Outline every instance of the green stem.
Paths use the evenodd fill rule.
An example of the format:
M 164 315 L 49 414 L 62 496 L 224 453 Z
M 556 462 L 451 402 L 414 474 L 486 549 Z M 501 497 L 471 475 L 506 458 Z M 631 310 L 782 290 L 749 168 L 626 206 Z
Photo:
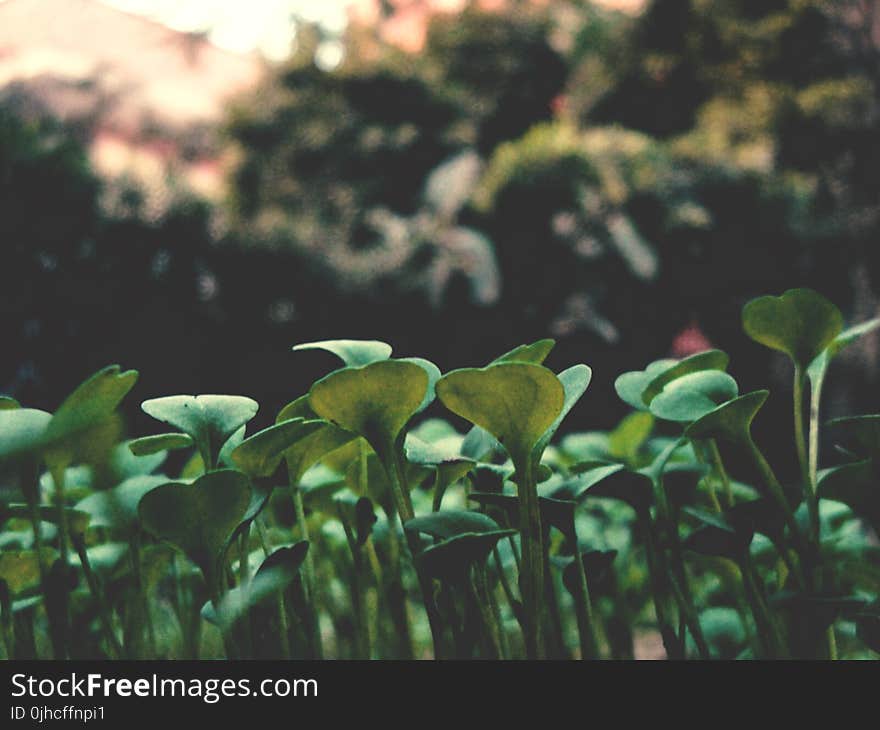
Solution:
M 590 591 L 582 557 L 576 549 L 575 562 L 577 569 L 578 581 L 580 593 L 580 600 L 576 602 L 576 608 L 578 628 L 581 651 L 581 656 L 583 660 L 599 658 L 598 651 L 599 644 L 594 621 Z
M 812 474 L 808 456 L 806 440 L 804 430 L 803 401 L 804 397 L 803 390 L 805 376 L 801 367 L 796 364 L 794 373 L 793 394 L 793 411 L 796 448 L 802 477 L 804 499 L 807 504 L 810 517 L 812 542 L 818 545 L 820 528 L 818 509 L 818 504 L 815 493 L 815 485 L 812 480 Z
M 98 608 L 99 619 L 106 639 L 116 658 L 122 658 L 123 650 L 113 630 L 110 611 L 104 595 L 97 578 L 92 570 L 83 538 L 76 538 L 74 542 L 88 586 Z
M 713 510 L 719 513 L 721 512 L 721 505 L 717 497 L 714 480 L 707 473 L 700 481 L 706 484 Z M 703 444 L 695 440 L 692 442 L 697 460 L 699 464 L 706 464 L 706 458 L 704 452 Z
M 821 545 L 821 524 L 818 511 L 819 506 L 817 482 L 819 453 L 819 433 L 821 400 L 824 383 L 824 372 L 821 372 L 811 383 L 809 429 L 809 475 L 810 503 L 815 505 L 814 537 L 817 545 Z M 833 659 L 837 658 L 837 649 L 833 626 L 828 629 L 827 642 L 828 656 Z
M 767 659 L 780 658 L 780 653 L 783 649 L 783 643 L 778 633 L 755 576 L 750 556 L 746 551 L 739 559 L 739 563 L 745 595 L 754 619 L 759 639 Z
M 503 657 L 499 632 L 500 630 L 489 605 L 487 591 L 481 590 L 485 587 L 478 574 L 479 568 L 474 566 L 472 574 L 466 578 L 466 589 L 469 593 L 471 602 L 480 620 L 485 648 L 489 659 L 499 659 Z
M 713 438 L 708 441 L 711 460 L 722 483 L 725 506 L 728 508 L 734 506 L 734 498 L 731 484 L 729 476 L 724 466 L 718 446 L 717 441 Z
M 44 559 L 39 508 L 39 495 L 38 478 L 35 473 L 37 467 L 33 464 L 29 464 L 22 469 L 21 478 L 21 489 L 28 507 L 28 511 L 33 534 L 33 546 L 37 554 L 41 591 L 44 598 L 44 603 L 48 608 L 49 596 L 48 569 Z M 54 611 L 47 611 L 47 615 L 54 659 L 64 659 L 64 647 L 62 627 L 58 627 Z
M 303 581 L 307 607 L 309 628 L 309 640 L 314 658 L 319 659 L 323 658 L 323 650 L 315 591 L 315 576 L 314 561 L 311 549 L 307 551 L 303 567 Z M 303 496 L 298 484 L 291 479 L 290 484 L 296 518 L 302 539 L 309 542 L 310 536 L 305 514 Z
M 477 576 L 479 581 L 482 594 L 487 598 L 492 614 L 492 623 L 497 634 L 498 638 L 499 658 L 505 659 L 509 658 L 509 647 L 500 608 L 495 591 L 490 588 L 488 576 L 488 571 L 485 565 L 481 565 L 477 567 Z
M 645 548 L 651 589 L 658 625 L 666 652 L 669 659 L 684 659 L 675 637 L 675 632 L 668 619 L 666 611 L 664 586 L 657 561 L 657 552 L 650 515 L 646 513 L 639 517 L 645 537 Z
M 140 539 L 136 533 L 131 539 L 130 544 L 131 549 L 130 553 L 132 568 L 134 574 L 141 614 L 146 618 L 148 636 L 151 654 L 151 658 L 157 658 L 157 650 L 155 630 L 152 614 L 144 586 L 141 564 Z
M 68 652 L 67 641 L 70 628 L 69 597 L 67 574 L 70 568 L 69 556 L 70 536 L 68 517 L 65 507 L 65 466 L 56 466 L 50 470 L 55 488 L 55 497 L 57 504 L 58 516 L 60 561 L 65 574 L 60 583 L 59 599 L 62 609 L 59 613 L 58 617 L 62 625 L 64 647 L 62 651 L 65 657 Z
M 820 374 L 811 384 L 809 435 L 809 483 L 815 495 L 817 482 L 819 447 L 819 435 L 821 396 L 824 384 L 824 376 Z
M 771 496 L 776 502 L 783 514 L 786 523 L 791 533 L 791 537 L 802 560 L 807 553 L 801 532 L 787 499 L 777 478 L 771 467 L 750 435 L 746 436 L 745 445 L 749 450 L 755 464 L 761 474 Z
M 371 654 L 370 646 L 369 625 L 366 614 L 365 595 L 363 583 L 363 556 L 352 527 L 343 510 L 341 504 L 337 504 L 337 515 L 343 527 L 352 558 L 352 579 L 350 587 L 352 605 L 356 627 L 356 646 L 361 659 L 369 659 Z
M 838 654 L 836 638 L 833 624 L 828 627 L 826 636 L 828 651 L 828 659 L 833 660 L 838 660 Z
M 532 659 L 542 658 L 544 652 L 542 632 L 542 598 L 544 591 L 544 552 L 543 535 L 538 497 L 531 460 L 527 458 L 517 460 L 516 467 L 518 486 L 521 543 L 522 547 L 522 569 L 520 579 L 524 613 L 526 650 L 527 658 Z
M 436 658 L 442 655 L 442 623 L 433 598 L 433 585 L 431 579 L 423 574 L 416 564 L 421 548 L 418 535 L 409 531 L 404 528 L 404 532 L 413 561 L 429 623 Z M 390 468 L 387 469 L 397 512 L 403 529 L 404 524 L 415 516 L 400 456 L 397 452 L 393 449 L 388 458 Z

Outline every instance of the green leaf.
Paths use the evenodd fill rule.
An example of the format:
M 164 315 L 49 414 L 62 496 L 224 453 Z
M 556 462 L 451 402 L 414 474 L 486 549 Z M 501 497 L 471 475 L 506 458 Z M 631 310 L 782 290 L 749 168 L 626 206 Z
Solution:
M 643 473 L 630 471 L 619 465 L 608 465 L 587 471 L 577 477 L 569 487 L 571 498 L 577 501 L 590 497 L 599 497 L 623 501 L 641 514 L 653 504 L 653 485 L 651 479 Z
M 703 523 L 690 533 L 683 543 L 685 548 L 703 555 L 728 557 L 733 560 L 738 561 L 744 556 L 753 537 L 752 530 L 738 528 L 733 525 L 722 515 L 709 513 L 701 509 L 690 507 L 684 507 L 683 511 Z
M 485 532 L 477 534 L 466 533 L 455 536 L 425 549 L 418 558 L 419 565 L 426 575 L 456 582 L 464 579 L 471 565 L 484 562 L 500 539 L 516 534 L 516 530 L 499 530 L 492 532 Z
M 360 439 L 356 435 L 323 421 L 321 427 L 298 441 L 285 451 L 284 456 L 288 466 L 289 479 L 292 484 L 298 483 L 307 470 L 320 461 L 329 460 L 336 455 L 340 455 L 345 447 L 349 445 L 356 445 Z
M 144 495 L 139 504 L 138 513 L 141 523 L 148 532 L 180 549 L 203 571 L 209 586 L 216 586 L 218 575 L 218 564 L 233 533 L 244 518 L 251 500 L 251 488 L 247 476 L 235 470 L 219 470 L 202 475 L 191 485 L 168 483 L 155 488 Z
M 542 366 L 526 363 L 510 362 L 493 365 L 480 369 L 461 369 L 446 374 L 437 385 L 437 395 L 449 410 L 488 431 L 502 444 L 520 468 L 527 463 L 542 437 L 561 415 L 564 406 L 565 394 L 562 383 L 552 372 Z
M 230 437 L 255 416 L 259 407 L 256 401 L 244 396 L 222 395 L 176 395 L 147 400 L 142 403 L 143 411 L 154 418 L 177 428 L 192 437 L 208 469 L 217 462 L 221 449 Z
M 375 362 L 388 360 L 392 353 L 392 347 L 384 342 L 372 340 L 348 340 L 342 339 L 305 343 L 294 346 L 292 351 L 313 350 L 323 350 L 331 353 L 340 358 L 347 367 L 360 367 Z
M 654 424 L 654 418 L 649 412 L 637 411 L 626 416 L 608 436 L 605 447 L 607 454 L 617 459 L 622 459 L 628 462 L 635 460 L 640 450 L 652 433 Z M 597 455 L 605 456 L 606 452 L 597 452 Z
M 315 383 L 310 390 L 309 404 L 319 416 L 350 432 L 364 437 L 384 459 L 390 458 L 395 440 L 410 419 L 420 408 L 428 390 L 429 378 L 424 368 L 410 362 L 386 360 L 360 367 L 338 370 Z
M 49 548 L 43 548 L 40 555 L 35 551 L 0 552 L 0 582 L 5 582 L 11 595 L 16 595 L 40 584 L 41 575 L 40 568 L 41 557 L 44 564 L 50 563 L 54 555 L 54 551 Z
M 496 531 L 500 528 L 496 522 L 486 515 L 476 512 L 464 510 L 444 510 L 438 512 L 414 518 L 404 523 L 405 529 L 424 533 L 433 537 L 446 539 L 467 533 L 483 533 Z
M 318 418 L 317 414 L 314 412 L 309 404 L 309 396 L 306 394 L 292 401 L 283 407 L 276 417 L 276 423 L 297 418 L 305 420 L 313 420 Z
M 820 473 L 818 480 L 817 494 L 820 499 L 828 499 L 844 503 L 851 508 L 853 512 L 867 520 L 875 530 L 880 530 L 880 489 L 878 489 L 878 474 L 873 460 L 867 459 L 826 470 Z
M 52 416 L 48 413 L 40 409 L 18 409 L 0 410 L 0 464 L 11 463 L 35 454 L 42 446 L 47 428 Z
M 132 370 L 121 372 L 119 365 L 112 365 L 101 370 L 79 385 L 64 401 L 54 414 L 47 428 L 45 438 L 54 448 L 109 417 L 116 409 L 121 401 L 136 383 L 138 376 L 137 371 Z
M 128 447 L 133 455 L 143 457 L 172 450 L 176 450 L 191 447 L 194 443 L 193 439 L 190 435 L 183 433 L 164 433 L 135 439 L 128 442 Z
M 210 603 L 206 603 L 202 610 L 202 615 L 206 620 L 219 626 L 226 631 L 252 609 L 268 599 L 280 593 L 296 579 L 305 560 L 309 545 L 308 541 L 302 541 L 290 547 L 280 548 L 267 557 L 248 584 L 236 587 L 226 593 L 217 607 Z
M 684 376 L 703 371 L 725 371 L 729 362 L 729 356 L 721 350 L 709 350 L 695 354 L 680 361 L 658 374 L 647 386 L 642 395 L 644 405 L 650 406 L 653 399 L 664 390 L 664 388 L 675 380 Z
M 114 484 L 118 483 L 129 477 L 151 473 L 165 462 L 167 455 L 166 450 L 159 450 L 150 454 L 142 455 L 135 454 L 131 449 L 132 441 L 126 441 L 117 444 L 111 452 L 108 464 L 109 472 Z
M 880 414 L 873 414 L 838 418 L 828 421 L 827 425 L 832 431 L 836 442 L 849 452 L 859 458 L 880 457 Z
M 327 424 L 320 420 L 305 421 L 301 417 L 278 423 L 254 434 L 245 440 L 232 451 L 231 458 L 236 467 L 253 477 L 269 477 L 276 471 L 286 451 L 302 439 L 323 428 Z
M 10 397 L 6 396 L 0 396 L 0 410 L 11 410 L 18 409 L 22 406 L 14 399 Z
M 798 367 L 804 370 L 843 330 L 843 317 L 838 308 L 824 297 L 811 289 L 793 289 L 787 291 L 779 297 L 767 296 L 752 300 L 744 306 L 742 316 L 743 326 L 747 335 L 757 342 L 775 350 L 786 353 Z
M 411 363 L 423 368 L 428 377 L 428 385 L 423 399 L 416 412 L 420 414 L 435 398 L 435 387 L 441 376 L 441 372 L 435 364 L 423 358 L 412 357 L 414 358 L 401 358 L 396 360 L 396 362 L 406 362 Z
M 863 336 L 880 327 L 880 318 L 875 318 L 844 330 L 811 362 L 807 369 L 807 374 L 815 390 L 824 378 L 832 359 L 844 349 Z
M 643 399 L 643 394 L 650 384 L 661 374 L 676 365 L 678 361 L 670 359 L 663 359 L 651 363 L 642 371 L 632 371 L 624 373 L 617 377 L 614 385 L 616 393 L 625 403 L 638 410 L 644 411 L 648 409 Z
M 446 489 L 472 471 L 476 466 L 476 460 L 462 457 L 451 444 L 445 449 L 425 442 L 409 433 L 406 438 L 405 445 L 406 458 L 409 462 L 417 465 L 434 467 L 438 476 L 434 486 L 435 494 L 434 502 L 438 507 Z
M 485 461 L 490 460 L 495 453 L 501 453 L 503 448 L 496 438 L 484 429 L 478 426 L 473 426 L 466 435 L 461 445 L 461 452 L 462 456 L 478 461 Z
M 161 475 L 138 475 L 127 479 L 114 488 L 94 493 L 82 500 L 76 505 L 76 509 L 86 513 L 90 516 L 89 527 L 104 527 L 114 529 L 125 535 L 132 535 L 138 529 L 138 504 L 144 495 L 161 485 L 168 483 L 168 479 Z
M 563 387 L 564 397 L 562 409 L 557 417 L 544 433 L 534 448 L 533 459 L 536 463 L 540 461 L 541 455 L 554 436 L 562 422 L 574 406 L 581 398 L 590 384 L 592 376 L 592 370 L 587 365 L 579 364 L 567 369 L 557 376 Z
M 682 423 L 689 423 L 697 420 L 723 403 L 735 398 L 738 394 L 737 382 L 728 374 L 719 370 L 704 370 L 687 374 L 669 382 L 651 401 L 650 410 L 655 417 L 665 420 Z
M 505 362 L 523 362 L 535 364 L 542 364 L 546 358 L 555 346 L 555 341 L 551 339 L 543 339 L 528 345 L 521 345 L 498 357 L 489 364 L 492 365 Z
M 716 438 L 739 443 L 748 438 L 752 421 L 768 397 L 770 391 L 760 390 L 740 396 L 721 405 L 703 416 L 686 428 L 685 435 L 689 438 Z

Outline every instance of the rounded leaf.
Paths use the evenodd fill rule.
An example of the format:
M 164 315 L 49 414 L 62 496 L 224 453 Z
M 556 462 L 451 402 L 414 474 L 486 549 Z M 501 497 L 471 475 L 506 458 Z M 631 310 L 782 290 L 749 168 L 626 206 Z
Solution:
M 64 401 L 54 414 L 46 432 L 46 440 L 54 444 L 61 443 L 81 432 L 103 421 L 113 413 L 125 395 L 131 390 L 138 378 L 138 372 L 133 370 L 122 372 L 118 365 L 112 365 L 101 370 L 79 385 Z
M 497 531 L 500 527 L 495 521 L 486 515 L 476 512 L 464 510 L 444 510 L 408 520 L 404 525 L 405 529 L 424 533 L 437 538 L 449 538 L 466 533 L 481 533 Z
M 516 530 L 498 530 L 491 532 L 461 534 L 426 548 L 419 556 L 418 562 L 425 575 L 455 581 L 465 578 L 471 565 L 485 561 L 492 550 L 502 538 L 516 534 Z
M 236 467 L 253 477 L 267 477 L 274 473 L 286 451 L 302 439 L 314 433 L 325 426 L 325 422 L 318 420 L 307 421 L 299 418 L 275 424 L 254 434 L 240 443 L 231 453 L 231 459 Z
M 364 437 L 379 452 L 387 452 L 409 420 L 419 410 L 428 389 L 429 379 L 424 368 L 414 363 L 395 360 L 385 360 L 361 367 L 338 370 L 315 383 L 310 390 L 309 403 L 316 414 L 346 430 Z
M 738 387 L 736 381 L 728 374 L 719 370 L 702 370 L 685 375 L 671 381 L 651 400 L 650 411 L 655 417 L 665 420 L 682 423 L 689 423 L 697 420 L 713 410 L 718 406 L 738 396 Z
M 836 442 L 849 452 L 860 458 L 875 457 L 880 456 L 880 414 L 865 415 L 845 417 L 830 420 L 827 424 L 830 428 Z
M 45 433 L 52 416 L 44 410 L 24 409 L 0 410 L 0 464 L 14 461 L 35 453 L 40 449 L 44 441 Z
M 491 433 L 505 448 L 515 462 L 525 463 L 545 433 L 562 414 L 565 398 L 564 388 L 558 377 L 542 366 L 528 363 L 508 362 L 477 369 L 462 369 L 448 373 L 437 383 L 437 395 L 449 410 Z
M 138 505 L 143 496 L 160 485 L 168 483 L 168 479 L 160 475 L 140 475 L 128 478 L 114 488 L 97 492 L 83 499 L 76 505 L 76 509 L 86 513 L 90 516 L 89 526 L 111 528 L 130 535 L 138 528 Z
M 677 379 L 690 374 L 710 370 L 725 371 L 729 362 L 729 356 L 721 350 L 708 350 L 688 357 L 665 369 L 650 382 L 642 394 L 643 403 L 649 406 L 654 398 L 670 383 Z
M 505 362 L 524 362 L 536 364 L 542 364 L 546 358 L 555 346 L 555 340 L 549 339 L 543 339 L 531 344 L 525 345 L 521 345 L 498 357 L 489 364 L 495 364 Z
M 642 371 L 632 371 L 624 373 L 617 377 L 614 384 L 615 390 L 618 395 L 625 403 L 638 410 L 648 410 L 643 398 L 643 394 L 650 384 L 661 374 L 670 368 L 675 366 L 678 361 L 671 359 L 661 359 L 650 364 Z
M 843 318 L 840 310 L 823 296 L 810 289 L 792 289 L 779 296 L 765 296 L 748 302 L 743 309 L 742 320 L 745 333 L 754 340 L 768 347 L 785 353 L 800 367 L 805 369 L 843 330 Z
M 178 395 L 161 397 L 144 401 L 141 406 L 143 411 L 154 418 L 177 428 L 193 438 L 204 460 L 210 458 L 213 464 L 219 456 L 219 451 L 231 436 L 255 416 L 259 407 L 257 402 L 248 397 L 231 395 L 208 395 Z
M 148 532 L 182 550 L 202 571 L 211 586 L 216 576 L 217 563 L 232 535 L 245 516 L 251 500 L 251 488 L 247 476 L 235 470 L 220 470 L 202 475 L 191 485 L 168 483 L 155 488 L 144 495 L 139 504 L 138 513 L 141 523 Z
M 375 362 L 388 360 L 392 353 L 392 347 L 386 343 L 374 340 L 363 340 L 339 339 L 298 344 L 293 347 L 292 351 L 315 350 L 323 350 L 331 353 L 340 358 L 347 367 L 360 367 Z
M 193 438 L 189 435 L 185 433 L 165 433 L 134 439 L 128 442 L 128 447 L 131 453 L 135 456 L 142 457 L 173 450 L 181 449 L 191 447 L 194 443 Z
M 685 431 L 685 435 L 690 438 L 716 438 L 739 443 L 748 437 L 752 421 L 766 400 L 769 395 L 769 391 L 759 390 L 737 397 L 719 406 L 688 426 Z

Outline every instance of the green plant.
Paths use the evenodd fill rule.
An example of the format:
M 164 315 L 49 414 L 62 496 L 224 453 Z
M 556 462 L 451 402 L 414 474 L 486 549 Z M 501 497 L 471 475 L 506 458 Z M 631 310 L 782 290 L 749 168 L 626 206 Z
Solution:
M 125 441 L 119 407 L 138 375 L 107 367 L 76 388 L 53 415 L 0 398 L 0 524 L 0 627 L 6 657 L 278 657 L 630 658 L 641 655 L 643 638 L 658 633 L 668 658 L 865 658 L 880 650 L 880 572 L 878 566 L 880 414 L 835 418 L 826 425 L 843 458 L 820 470 L 821 392 L 835 354 L 880 324 L 879 319 L 845 330 L 841 313 L 815 291 L 800 289 L 752 301 L 743 309 L 743 327 L 756 342 L 786 354 L 793 361 L 793 452 L 801 466 L 798 483 L 781 482 L 751 431 L 770 392 L 741 393 L 724 352 L 712 349 L 681 360 L 660 360 L 616 378 L 615 391 L 634 410 L 611 432 L 556 433 L 590 386 L 591 368 L 577 364 L 557 374 L 544 365 L 555 343 L 543 340 L 516 348 L 484 366 L 442 373 L 426 359 L 393 357 L 390 345 L 375 341 L 340 340 L 298 345 L 294 351 L 326 350 L 341 358 L 342 364 L 278 411 L 272 426 L 247 434 L 258 404 L 242 395 L 176 395 L 143 401 L 143 411 L 179 430 Z M 444 407 L 452 420 L 434 417 Z

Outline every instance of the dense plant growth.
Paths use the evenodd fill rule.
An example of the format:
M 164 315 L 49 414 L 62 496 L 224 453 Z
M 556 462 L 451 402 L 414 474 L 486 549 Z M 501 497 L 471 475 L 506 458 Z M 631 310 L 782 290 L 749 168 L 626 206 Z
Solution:
M 0 398 L 0 522 L 0 624 L 5 655 L 12 658 L 287 657 L 632 658 L 649 637 L 659 635 L 668 658 L 867 658 L 880 649 L 879 492 L 876 488 L 880 414 L 839 418 L 825 424 L 838 452 L 819 459 L 822 387 L 836 353 L 880 323 L 879 319 L 846 329 L 839 309 L 810 289 L 797 289 L 751 301 L 742 312 L 743 328 L 754 341 L 790 357 L 793 387 L 791 446 L 802 468 L 797 483 L 781 483 L 750 432 L 769 391 L 740 392 L 723 351 L 708 350 L 682 360 L 660 360 L 616 378 L 615 391 L 634 411 L 612 432 L 570 433 L 554 441 L 565 418 L 587 391 L 593 372 L 581 363 L 556 373 L 543 364 L 555 344 L 548 339 L 518 347 L 485 366 L 446 372 L 418 357 L 393 358 L 390 345 L 377 341 L 341 340 L 297 345 L 295 351 L 327 350 L 344 363 L 279 411 L 272 426 L 248 433 L 259 404 L 243 395 L 175 395 L 145 400 L 141 408 L 165 430 L 125 441 L 118 407 L 137 381 L 138 373 L 109 366 L 79 385 L 52 414 Z

